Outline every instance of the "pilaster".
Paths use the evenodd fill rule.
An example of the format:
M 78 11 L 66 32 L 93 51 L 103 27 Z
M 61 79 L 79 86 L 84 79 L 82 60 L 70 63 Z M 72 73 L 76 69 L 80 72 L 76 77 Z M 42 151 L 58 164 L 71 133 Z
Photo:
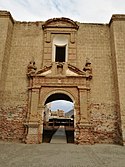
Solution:
M 28 143 L 41 143 L 42 141 L 42 128 L 41 126 L 42 122 L 42 118 L 41 107 L 37 104 L 39 104 L 39 89 L 31 89 L 29 92 L 31 105 L 29 111 L 29 115 L 28 115 L 26 123 L 24 125 L 26 126 L 27 130 L 27 134 L 25 142 Z

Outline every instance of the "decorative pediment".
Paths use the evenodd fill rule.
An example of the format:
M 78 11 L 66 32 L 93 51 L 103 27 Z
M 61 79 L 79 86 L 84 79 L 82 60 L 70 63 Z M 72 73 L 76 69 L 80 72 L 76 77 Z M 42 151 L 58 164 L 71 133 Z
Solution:
M 79 26 L 76 24 L 77 23 L 72 20 L 71 19 L 62 17 L 63 18 L 56 18 L 50 19 L 45 22 L 42 27 L 44 28 L 42 29 L 51 28 L 72 28 L 78 30 Z
M 32 65 L 31 62 L 28 66 L 28 69 L 31 71 L 28 71 L 27 76 L 30 77 L 34 76 L 55 77 L 64 77 L 62 78 L 69 76 L 83 77 L 90 78 L 91 80 L 92 76 L 92 70 L 90 64 L 91 63 L 86 63 L 86 64 L 83 70 L 81 70 L 78 68 L 70 64 L 62 62 L 55 62 L 48 66 L 45 66 L 37 71 L 35 70 L 38 69 L 34 66 L 30 66 Z M 29 68 L 32 67 L 32 69 Z
M 80 75 L 85 76 L 85 72 L 83 71 L 82 71 L 76 67 L 70 64 L 64 64 L 60 62 L 56 62 L 55 64 L 48 66 L 43 67 L 43 68 L 36 72 L 37 77 L 38 75 L 41 76 L 49 76 L 47 75 L 51 76 L 49 75 L 55 76 L 59 76 L 57 75 L 62 76 L 82 76 Z
M 70 64 L 68 64 L 68 73 L 69 71 L 73 76 L 73 74 L 76 75 L 85 75 L 85 72 L 74 66 Z M 70 72 L 70 71 L 71 71 L 72 72 Z
M 52 65 L 48 66 L 45 66 L 41 69 L 37 71 L 36 75 L 45 76 L 51 73 L 52 71 L 51 72 Z

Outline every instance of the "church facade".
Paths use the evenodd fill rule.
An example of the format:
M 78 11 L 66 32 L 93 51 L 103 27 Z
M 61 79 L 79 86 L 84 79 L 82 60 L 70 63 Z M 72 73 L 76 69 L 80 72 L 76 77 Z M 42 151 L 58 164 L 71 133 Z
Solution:
M 80 23 L 67 18 L 54 18 L 46 21 L 28 22 L 23 22 L 15 21 L 9 12 L 5 11 L 0 11 L 0 139 L 30 143 L 42 143 L 44 112 L 46 104 L 55 100 L 66 100 L 74 103 L 74 143 L 81 144 L 108 143 L 125 144 L 125 15 L 113 15 L 109 23 L 110 24 Z

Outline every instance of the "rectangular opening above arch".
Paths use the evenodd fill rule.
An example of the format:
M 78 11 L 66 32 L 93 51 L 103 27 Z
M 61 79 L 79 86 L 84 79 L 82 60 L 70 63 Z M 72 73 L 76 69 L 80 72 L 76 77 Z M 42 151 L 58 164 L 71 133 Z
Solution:
M 56 47 L 55 50 L 56 51 L 55 54 L 55 62 L 65 62 L 66 60 L 66 46 L 54 46 Z

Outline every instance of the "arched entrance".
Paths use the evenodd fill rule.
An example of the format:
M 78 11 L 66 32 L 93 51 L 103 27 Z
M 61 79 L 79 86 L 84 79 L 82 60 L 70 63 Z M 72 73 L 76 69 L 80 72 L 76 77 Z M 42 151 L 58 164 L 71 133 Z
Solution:
M 87 66 L 88 62 L 86 64 L 84 71 L 82 71 L 76 67 L 66 62 L 54 62 L 48 66 L 46 66 L 36 72 L 32 71 L 28 72 L 27 76 L 28 76 L 29 80 L 28 95 L 28 105 L 26 122 L 24 124 L 26 128 L 25 134 L 24 135 L 24 139 L 26 143 L 42 143 L 43 137 L 42 139 L 44 128 L 44 120 L 45 104 L 46 104 L 54 100 L 65 100 L 70 101 L 74 103 L 74 116 L 72 116 L 72 117 L 74 121 L 73 126 L 74 124 L 74 131 L 73 135 L 74 143 L 91 143 L 93 142 L 92 135 L 92 127 L 89 120 L 89 107 L 90 85 L 90 81 L 92 78 L 91 72 L 91 68 Z
M 48 96 L 45 102 L 45 106 L 43 124 L 43 137 L 42 141 L 48 143 L 74 143 L 74 101 L 73 96 L 72 98 L 70 94 L 70 96 L 63 92 L 57 92 Z M 58 104 L 58 109 L 53 111 L 51 106 L 52 102 L 57 101 L 59 100 L 60 104 Z M 66 113 L 65 110 L 66 106 L 64 106 L 68 104 L 67 101 L 71 103 L 73 103 L 73 108 Z M 64 105 L 62 108 L 61 103 L 62 101 Z M 61 106 L 61 110 L 60 108 Z

